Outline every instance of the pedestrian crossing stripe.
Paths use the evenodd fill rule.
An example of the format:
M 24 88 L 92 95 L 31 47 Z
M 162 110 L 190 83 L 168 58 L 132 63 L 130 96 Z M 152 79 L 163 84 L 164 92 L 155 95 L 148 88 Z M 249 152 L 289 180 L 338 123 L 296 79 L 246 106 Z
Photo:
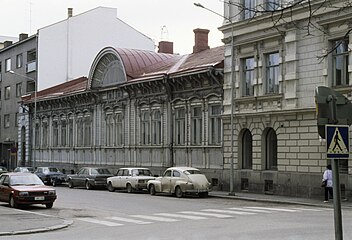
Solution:
M 348 158 L 349 156 L 349 127 L 347 126 L 330 125 L 326 125 L 327 145 L 327 157 L 330 158 Z
M 289 209 L 285 208 L 257 207 L 245 207 L 239 208 L 231 207 L 233 208 L 219 209 L 204 209 L 197 211 L 183 211 L 175 213 L 155 213 L 151 215 L 130 215 L 127 217 L 116 217 L 118 216 L 106 217 L 103 221 L 93 217 L 80 217 L 75 219 L 94 224 L 103 225 L 109 227 L 117 227 L 124 226 L 129 223 L 141 225 L 150 224 L 157 222 L 176 222 L 181 221 L 178 219 L 199 220 L 205 220 L 211 218 L 232 218 L 236 215 L 255 215 L 259 213 L 269 214 L 277 212 L 282 212 L 291 213 L 298 212 L 321 211 L 325 211 L 325 209 L 299 208 L 293 208 Z M 150 221 L 143 221 L 148 220 Z

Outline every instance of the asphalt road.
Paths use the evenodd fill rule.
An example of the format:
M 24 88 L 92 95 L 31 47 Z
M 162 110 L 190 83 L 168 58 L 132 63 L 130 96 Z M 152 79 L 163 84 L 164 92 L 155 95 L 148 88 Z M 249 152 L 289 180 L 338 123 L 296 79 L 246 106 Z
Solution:
M 110 192 L 103 190 L 70 189 L 65 187 L 57 187 L 58 198 L 53 209 L 46 209 L 41 206 L 34 206 L 27 209 L 34 212 L 63 217 L 75 221 L 72 225 L 65 229 L 52 232 L 2 237 L 2 239 L 43 239 L 47 240 L 70 239 L 134 239 L 152 240 L 169 239 L 205 240 L 210 239 L 224 240 L 233 239 L 239 240 L 246 239 L 274 240 L 278 239 L 301 240 L 316 240 L 334 239 L 333 209 L 298 206 L 299 205 L 274 204 L 251 202 L 228 199 L 188 197 L 180 199 L 170 196 L 153 196 L 143 193 Z M 343 210 L 344 239 L 352 239 L 352 214 L 352 210 Z

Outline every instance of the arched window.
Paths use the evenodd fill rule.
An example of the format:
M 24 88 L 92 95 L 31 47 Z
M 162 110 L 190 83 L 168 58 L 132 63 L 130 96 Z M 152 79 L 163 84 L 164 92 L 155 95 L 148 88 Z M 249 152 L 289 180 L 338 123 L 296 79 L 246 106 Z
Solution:
M 271 128 L 266 132 L 265 143 L 265 164 L 266 164 L 265 168 L 268 170 L 277 170 L 277 136 L 275 131 Z
M 251 132 L 247 129 L 246 129 L 243 134 L 242 137 L 242 168 L 245 169 L 252 169 L 253 158 L 252 147 L 252 136 Z

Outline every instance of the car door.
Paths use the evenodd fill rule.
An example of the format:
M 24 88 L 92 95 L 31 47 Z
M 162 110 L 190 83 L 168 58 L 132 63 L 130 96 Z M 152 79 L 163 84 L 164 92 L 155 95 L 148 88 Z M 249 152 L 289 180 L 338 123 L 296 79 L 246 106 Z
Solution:
M 116 174 L 112 179 L 112 184 L 114 188 L 120 188 L 121 177 L 123 173 L 123 169 L 119 169 Z
M 44 176 L 43 169 L 40 167 L 36 169 L 38 170 L 35 171 L 35 173 L 44 183 Z
M 181 176 L 181 172 L 180 172 L 177 170 L 173 170 L 172 173 L 170 184 L 170 191 L 173 192 L 176 186 L 177 182 L 178 181 L 182 179 Z
M 5 175 L 4 175 L 0 177 L 0 201 L 6 201 L 6 203 L 9 199 L 9 191 L 10 193 L 9 186 L 9 176 Z
M 78 173 L 74 176 L 72 177 L 74 184 L 74 185 L 79 186 L 84 186 L 85 179 L 86 173 L 89 170 L 85 168 L 81 168 L 83 169 L 80 169 Z
M 170 193 L 171 190 L 170 185 L 171 181 L 171 177 L 172 171 L 170 170 L 166 170 L 161 179 L 161 191 L 165 193 Z
M 121 188 L 126 188 L 126 185 L 130 175 L 130 170 L 128 169 L 124 169 L 123 172 L 123 176 L 121 178 L 120 185 L 121 183 Z

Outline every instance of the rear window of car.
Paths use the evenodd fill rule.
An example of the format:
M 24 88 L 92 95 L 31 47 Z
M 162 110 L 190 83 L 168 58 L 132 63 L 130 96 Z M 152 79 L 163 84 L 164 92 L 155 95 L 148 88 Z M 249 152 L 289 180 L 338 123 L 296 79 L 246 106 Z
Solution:
M 52 172 L 58 172 L 60 171 L 56 168 L 49 168 L 49 171 Z
M 198 170 L 186 170 L 183 172 L 187 175 L 200 174 L 202 173 Z
M 111 174 L 109 170 L 107 169 L 92 169 L 91 173 L 94 174 Z
M 151 174 L 150 170 L 144 169 L 133 169 L 132 172 L 132 176 L 151 176 Z

